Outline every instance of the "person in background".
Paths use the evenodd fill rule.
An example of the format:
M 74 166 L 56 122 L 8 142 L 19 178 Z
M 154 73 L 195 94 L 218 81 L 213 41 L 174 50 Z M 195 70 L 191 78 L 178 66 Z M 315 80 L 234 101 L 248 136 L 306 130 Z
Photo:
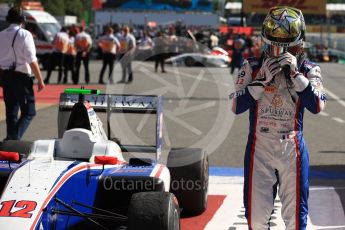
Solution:
M 49 84 L 49 82 L 51 75 L 52 71 L 54 70 L 57 65 L 58 67 L 58 79 L 57 83 L 59 84 L 60 83 L 62 79 L 63 65 L 64 56 L 67 50 L 69 41 L 69 37 L 66 31 L 67 31 L 65 27 L 63 27 L 60 32 L 55 35 L 53 42 L 53 51 L 50 57 L 50 64 L 48 68 L 47 73 L 45 80 L 44 79 L 45 84 Z
M 147 31 L 143 31 L 142 34 L 142 36 L 139 41 L 139 46 L 138 48 L 140 51 L 137 57 L 138 57 L 139 60 L 146 60 L 152 57 L 153 42 L 151 38 L 148 34 Z
M 153 42 L 151 38 L 145 30 L 143 33 L 143 35 L 140 41 L 140 45 L 149 49 L 152 49 L 153 45 Z
M 160 64 L 161 68 L 161 72 L 164 73 L 166 72 L 164 67 L 166 52 L 167 41 L 166 40 L 164 37 L 162 32 L 158 32 L 157 35 L 157 36 L 154 40 L 154 49 L 153 47 L 155 58 L 155 72 L 159 71 L 158 70 L 158 67 Z
M 69 32 L 70 31 L 74 34 L 76 35 L 80 33 L 80 27 L 74 24 L 70 26 L 72 27 L 69 28 Z
M 6 121 L 7 135 L 4 140 L 20 140 L 36 114 L 35 103 L 35 97 L 33 89 L 33 80 L 31 76 L 33 72 L 38 82 L 38 92 L 42 91 L 45 87 L 37 60 L 34 41 L 31 33 L 22 27 L 25 22 L 25 17 L 23 14 L 23 10 L 19 7 L 13 7 L 9 9 L 6 19 L 6 21 L 10 24 L 9 27 L 0 32 L 0 65 L 3 84 L 3 92 L 6 111 Z M 18 120 L 18 117 L 19 108 L 20 110 L 20 116 Z
M 247 36 L 244 32 L 241 36 L 241 37 L 245 42 L 245 46 L 246 52 L 247 52 L 249 57 L 253 56 L 253 42 L 252 38 L 248 35 Z
M 245 46 L 245 42 L 238 34 L 237 37 L 234 41 L 233 43 L 233 47 L 232 52 L 233 50 L 232 56 L 232 60 L 230 65 L 231 67 L 231 74 L 233 74 L 235 69 L 236 68 L 240 69 L 244 60 L 243 53 L 246 47 Z
M 113 26 L 114 31 L 114 35 L 120 42 L 122 39 L 122 37 L 123 35 L 121 27 L 118 26 L 120 25 L 115 24 L 114 28 Z
M 118 39 L 114 36 L 112 27 L 108 26 L 105 31 L 105 35 L 101 37 L 98 43 L 98 44 L 101 48 L 102 52 L 102 57 L 103 61 L 102 68 L 100 74 L 98 83 L 100 84 L 104 84 L 103 77 L 105 71 L 108 65 L 109 67 L 109 73 L 108 75 L 109 83 L 113 84 L 113 71 L 114 65 L 116 58 L 116 53 L 120 46 Z
M 168 33 L 167 39 L 168 43 L 168 50 L 167 54 L 169 58 L 170 57 L 174 56 L 178 54 L 178 48 L 179 50 L 178 43 L 178 37 L 176 36 L 174 28 L 170 27 Z M 166 58 L 168 57 L 166 56 L 165 56 Z
M 130 33 L 130 30 L 128 26 L 123 27 L 123 33 L 121 37 L 120 44 L 120 61 L 122 69 L 122 79 L 117 83 L 130 83 L 133 81 L 132 62 L 132 61 L 136 46 L 136 40 L 134 36 Z M 128 73 L 128 80 L 126 80 L 127 76 L 127 71 Z
M 210 47 L 211 49 L 218 46 L 219 44 L 219 39 L 213 31 L 210 36 Z
M 75 80 L 75 64 L 76 56 L 75 37 L 75 30 L 70 29 L 68 32 L 69 37 L 69 41 L 67 46 L 67 50 L 64 56 L 64 73 L 63 84 L 66 84 L 68 81 L 68 71 L 71 71 L 71 77 L 74 84 L 78 84 L 77 83 Z
M 114 35 L 118 40 L 120 44 L 120 48 L 119 46 L 118 49 L 116 53 L 116 62 L 120 62 L 119 61 L 121 57 L 121 43 L 123 35 L 122 30 L 122 28 L 117 24 L 116 23 L 114 27 L 113 25 L 114 33 Z
M 80 26 L 80 33 L 77 34 L 75 38 L 75 45 L 77 50 L 76 63 L 75 77 L 74 84 L 78 84 L 79 80 L 79 77 L 81 62 L 83 63 L 85 75 L 85 83 L 88 84 L 90 80 L 89 66 L 90 52 L 90 51 L 92 47 L 92 40 L 90 35 L 86 32 L 85 31 L 83 26 Z

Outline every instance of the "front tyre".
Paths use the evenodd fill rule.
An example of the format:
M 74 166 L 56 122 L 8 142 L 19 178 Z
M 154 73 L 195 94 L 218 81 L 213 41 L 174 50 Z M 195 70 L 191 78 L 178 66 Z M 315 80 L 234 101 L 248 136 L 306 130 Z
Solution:
M 128 211 L 128 230 L 180 230 L 180 221 L 179 206 L 175 197 L 174 194 L 167 192 L 141 192 L 132 195 Z

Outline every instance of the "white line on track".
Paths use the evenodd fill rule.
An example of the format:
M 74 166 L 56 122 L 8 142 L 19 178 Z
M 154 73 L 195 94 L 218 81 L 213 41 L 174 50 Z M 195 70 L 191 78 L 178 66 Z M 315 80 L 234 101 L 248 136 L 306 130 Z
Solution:
M 345 121 L 343 119 L 336 117 L 332 117 L 332 119 L 340 123 L 345 123 Z
M 331 115 L 327 113 L 322 111 L 322 112 L 319 113 L 319 115 L 327 117 Z
M 345 190 L 345 187 L 311 187 L 310 190 L 313 191 L 320 191 L 335 190 Z
M 338 96 L 336 94 L 325 88 L 324 89 L 324 90 L 328 97 L 329 96 L 331 97 L 342 106 L 345 108 L 345 101 L 343 100 Z M 331 119 L 339 123 L 344 124 L 345 122 L 342 118 L 335 117 L 331 117 Z M 319 113 L 321 116 L 328 117 L 331 115 L 327 113 L 322 111 L 322 112 Z
M 343 226 L 328 226 L 326 227 L 316 226 L 317 228 L 317 230 L 332 229 L 330 230 L 339 229 L 345 229 L 345 225 L 341 225 Z
M 325 93 L 334 99 L 341 105 L 345 108 L 345 101 L 343 100 L 334 93 L 329 90 L 325 88 L 324 87 L 324 91 L 327 92 Z

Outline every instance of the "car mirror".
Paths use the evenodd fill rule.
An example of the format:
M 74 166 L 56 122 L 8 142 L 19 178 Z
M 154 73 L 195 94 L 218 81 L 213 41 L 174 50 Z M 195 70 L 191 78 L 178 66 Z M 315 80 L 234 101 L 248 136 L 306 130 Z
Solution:
M 17 162 L 20 160 L 20 156 L 18 152 L 12 152 L 0 151 L 0 160 L 2 161 Z
M 118 163 L 118 158 L 113 156 L 95 156 L 94 161 L 96 164 L 109 165 L 114 165 Z

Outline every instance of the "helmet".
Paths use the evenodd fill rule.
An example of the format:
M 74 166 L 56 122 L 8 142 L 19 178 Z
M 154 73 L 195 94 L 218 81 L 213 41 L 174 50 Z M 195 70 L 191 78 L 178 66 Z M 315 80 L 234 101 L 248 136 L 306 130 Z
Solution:
M 301 10 L 291 7 L 282 6 L 278 6 L 270 9 L 264 21 L 262 28 L 262 33 L 261 33 L 264 44 L 264 51 L 266 55 L 273 56 L 278 56 L 285 52 L 289 52 L 294 55 L 298 55 L 303 49 L 303 41 L 305 38 L 305 23 L 303 15 Z

